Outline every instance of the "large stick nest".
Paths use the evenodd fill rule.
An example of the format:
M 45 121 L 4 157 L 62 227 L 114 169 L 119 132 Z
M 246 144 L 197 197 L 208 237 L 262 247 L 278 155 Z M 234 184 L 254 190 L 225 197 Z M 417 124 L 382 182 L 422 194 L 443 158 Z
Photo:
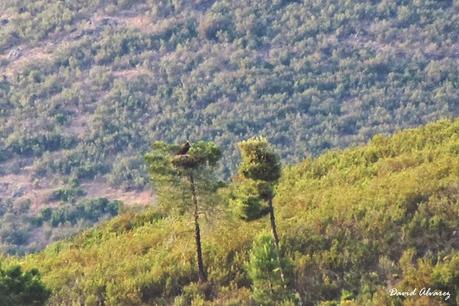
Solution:
M 198 156 L 194 155 L 194 156 L 188 154 L 185 154 L 181 155 L 177 155 L 173 157 L 171 163 L 172 161 L 173 166 L 177 168 L 188 169 L 194 169 L 200 166 L 206 160 L 202 156 Z

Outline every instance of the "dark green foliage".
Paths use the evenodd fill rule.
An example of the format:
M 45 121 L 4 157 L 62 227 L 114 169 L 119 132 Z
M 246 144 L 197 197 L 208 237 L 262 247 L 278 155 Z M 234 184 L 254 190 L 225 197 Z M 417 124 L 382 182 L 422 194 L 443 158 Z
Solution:
M 52 193 L 49 197 L 49 201 L 59 201 L 70 202 L 74 202 L 76 198 L 80 197 L 85 195 L 85 193 L 82 189 L 78 188 L 63 188 L 52 192 Z
M 41 280 L 41 276 L 37 269 L 32 269 L 28 271 L 22 271 L 21 267 L 17 265 L 13 265 L 5 268 L 0 265 L 0 306 L 10 306 L 14 305 L 23 306 L 40 306 L 45 304 L 51 293 L 49 289 L 47 289 Z
M 82 220 L 94 223 L 103 218 L 112 217 L 118 215 L 123 206 L 121 201 L 110 201 L 105 198 L 100 198 L 98 199 L 86 200 L 77 205 L 71 205 L 53 209 L 49 208 L 46 208 L 42 210 L 38 219 L 39 223 L 49 221 L 51 225 L 55 227 L 61 224 L 68 222 L 74 224 Z
M 55 198 L 58 194 L 61 201 L 67 200 L 67 203 L 62 202 L 56 207 L 49 207 L 41 208 L 38 213 L 30 209 L 30 202 L 12 201 L 0 201 L 0 251 L 11 254 L 23 254 L 28 252 L 40 250 L 50 242 L 66 238 L 77 232 L 105 219 L 118 215 L 123 209 L 123 204 L 119 201 L 112 201 L 105 198 L 89 199 L 83 199 L 75 197 L 78 192 L 79 188 L 70 188 L 63 190 L 58 190 L 54 195 Z M 38 235 L 42 238 L 39 240 L 35 239 Z
M 149 153 L 145 155 L 145 159 L 149 167 L 149 171 L 153 176 L 153 180 L 158 180 L 162 177 L 174 176 L 175 172 L 172 166 L 171 159 L 179 149 L 179 145 L 171 145 L 161 141 L 157 141 L 152 144 L 152 149 Z
M 157 196 L 157 204 L 164 209 L 169 210 L 176 210 L 177 208 L 171 207 L 170 203 L 175 203 L 181 213 L 188 208 L 184 203 L 184 199 L 189 198 L 189 192 L 188 188 L 184 187 L 182 180 L 177 170 L 172 166 L 172 158 L 180 148 L 178 145 L 171 145 L 161 141 L 158 141 L 153 143 L 151 151 L 145 155 L 145 159 L 148 169 L 153 187 L 155 189 Z
M 239 205 L 239 210 L 244 209 L 239 213 L 243 218 L 248 219 L 244 212 L 251 209 L 254 214 L 255 204 L 254 197 L 267 202 L 265 211 L 269 213 L 273 237 L 276 246 L 280 253 L 280 247 L 275 218 L 275 213 L 273 203 L 273 198 L 275 194 L 274 189 L 281 174 L 281 165 L 278 156 L 268 142 L 266 138 L 262 137 L 253 137 L 238 144 L 242 159 L 241 163 L 239 167 L 239 172 L 241 176 L 241 181 L 236 183 L 236 188 L 243 188 L 238 192 L 241 197 L 239 202 L 236 197 L 235 205 Z M 260 212 L 258 215 L 261 215 L 261 208 L 258 208 Z M 248 198 L 252 201 L 247 202 Z
M 281 167 L 278 155 L 273 150 L 266 139 L 262 137 L 256 137 L 240 142 L 238 145 L 241 153 L 242 161 L 239 167 L 240 174 L 247 178 L 269 182 L 274 182 L 278 180 L 281 174 Z
M 65 138 L 57 132 L 50 133 L 31 135 L 24 135 L 25 137 L 18 136 L 14 134 L 7 138 L 6 148 L 9 152 L 14 153 L 20 155 L 30 156 L 39 155 L 46 151 L 55 151 L 61 149 L 67 149 L 73 147 L 76 143 L 76 139 L 72 137 Z
M 176 155 L 180 148 L 179 145 L 170 144 L 160 141 L 156 141 L 152 146 L 152 150 L 145 155 L 145 160 L 148 166 L 148 170 L 151 176 L 151 180 L 154 187 L 157 192 L 160 203 L 170 202 L 171 197 L 175 197 L 176 204 L 180 205 L 184 198 L 188 198 L 189 189 L 188 176 L 191 172 L 196 176 L 197 180 L 203 180 L 204 189 L 211 190 L 215 190 L 218 184 L 217 180 L 209 174 L 209 170 L 215 167 L 217 162 L 222 156 L 220 149 L 214 143 L 210 142 L 200 141 L 193 143 L 187 155 Z
M 230 205 L 235 209 L 237 214 L 242 218 L 248 220 L 256 219 L 269 212 L 269 208 L 266 203 L 266 202 L 274 196 L 272 184 L 267 182 L 236 177 L 236 178 L 231 187 L 229 198 L 230 198 Z
M 181 169 L 185 171 L 196 170 L 203 167 L 208 166 L 215 166 L 217 162 L 222 156 L 221 152 L 217 146 L 214 143 L 202 141 L 198 141 L 192 145 L 189 151 L 186 155 L 176 155 L 171 158 L 171 162 L 173 166 L 177 169 Z
M 235 188 L 231 196 L 230 202 L 230 206 L 233 207 L 237 215 L 243 219 L 248 220 L 253 220 L 258 218 L 267 213 L 268 213 L 268 209 L 267 205 L 263 201 L 263 199 L 267 199 L 260 193 L 260 188 L 262 192 L 261 183 L 257 182 L 253 180 L 244 180 L 234 185 Z M 270 192 L 271 188 L 268 188 Z
M 148 179 L 146 172 L 146 166 L 143 159 L 138 157 L 129 157 L 127 158 L 121 158 L 116 161 L 114 165 L 108 178 L 110 185 L 116 188 L 121 187 L 126 190 L 137 189 L 141 189 L 145 186 Z
M 252 282 L 253 286 L 253 295 L 255 302 L 259 305 L 294 305 L 299 303 L 282 278 L 281 271 L 288 271 L 291 267 L 287 260 L 281 257 L 276 248 L 272 236 L 267 234 L 261 234 L 255 240 L 249 255 L 249 261 L 247 265 L 248 275 Z

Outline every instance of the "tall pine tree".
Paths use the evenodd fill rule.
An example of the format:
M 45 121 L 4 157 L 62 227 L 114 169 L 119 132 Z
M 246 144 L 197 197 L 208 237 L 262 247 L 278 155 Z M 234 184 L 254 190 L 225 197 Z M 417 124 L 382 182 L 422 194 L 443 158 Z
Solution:
M 148 164 L 151 177 L 160 201 L 162 197 L 169 197 L 172 195 L 177 194 L 189 204 L 181 207 L 184 210 L 191 206 L 193 213 L 194 227 L 198 276 L 199 282 L 203 282 L 207 281 L 202 252 L 201 232 L 199 219 L 200 213 L 199 193 L 198 186 L 208 189 L 215 189 L 216 185 L 216 181 L 213 177 L 213 170 L 221 156 L 221 152 L 217 146 L 211 142 L 200 141 L 192 145 L 185 153 L 177 145 L 170 145 L 163 142 L 156 142 L 153 146 L 153 150 L 147 154 L 145 158 Z M 178 203 L 176 200 L 168 203 Z M 191 201 L 186 201 L 188 197 Z

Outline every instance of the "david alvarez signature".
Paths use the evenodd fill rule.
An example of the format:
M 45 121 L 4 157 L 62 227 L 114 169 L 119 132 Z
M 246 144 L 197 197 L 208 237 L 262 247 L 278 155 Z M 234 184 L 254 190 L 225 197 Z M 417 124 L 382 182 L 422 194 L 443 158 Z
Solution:
M 422 288 L 419 290 L 416 288 L 410 291 L 403 291 L 399 290 L 396 288 L 392 288 L 390 289 L 389 290 L 389 295 L 392 296 L 400 296 L 404 297 L 419 296 L 438 297 L 442 297 L 446 301 L 450 299 L 452 294 L 448 291 L 435 290 L 430 288 Z

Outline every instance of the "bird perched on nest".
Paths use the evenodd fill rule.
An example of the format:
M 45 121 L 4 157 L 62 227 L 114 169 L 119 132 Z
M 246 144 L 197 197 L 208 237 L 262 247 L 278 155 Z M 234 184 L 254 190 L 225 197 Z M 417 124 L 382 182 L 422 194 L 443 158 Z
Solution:
M 191 146 L 188 140 L 181 148 L 177 153 L 176 155 L 186 155 L 188 152 Z

